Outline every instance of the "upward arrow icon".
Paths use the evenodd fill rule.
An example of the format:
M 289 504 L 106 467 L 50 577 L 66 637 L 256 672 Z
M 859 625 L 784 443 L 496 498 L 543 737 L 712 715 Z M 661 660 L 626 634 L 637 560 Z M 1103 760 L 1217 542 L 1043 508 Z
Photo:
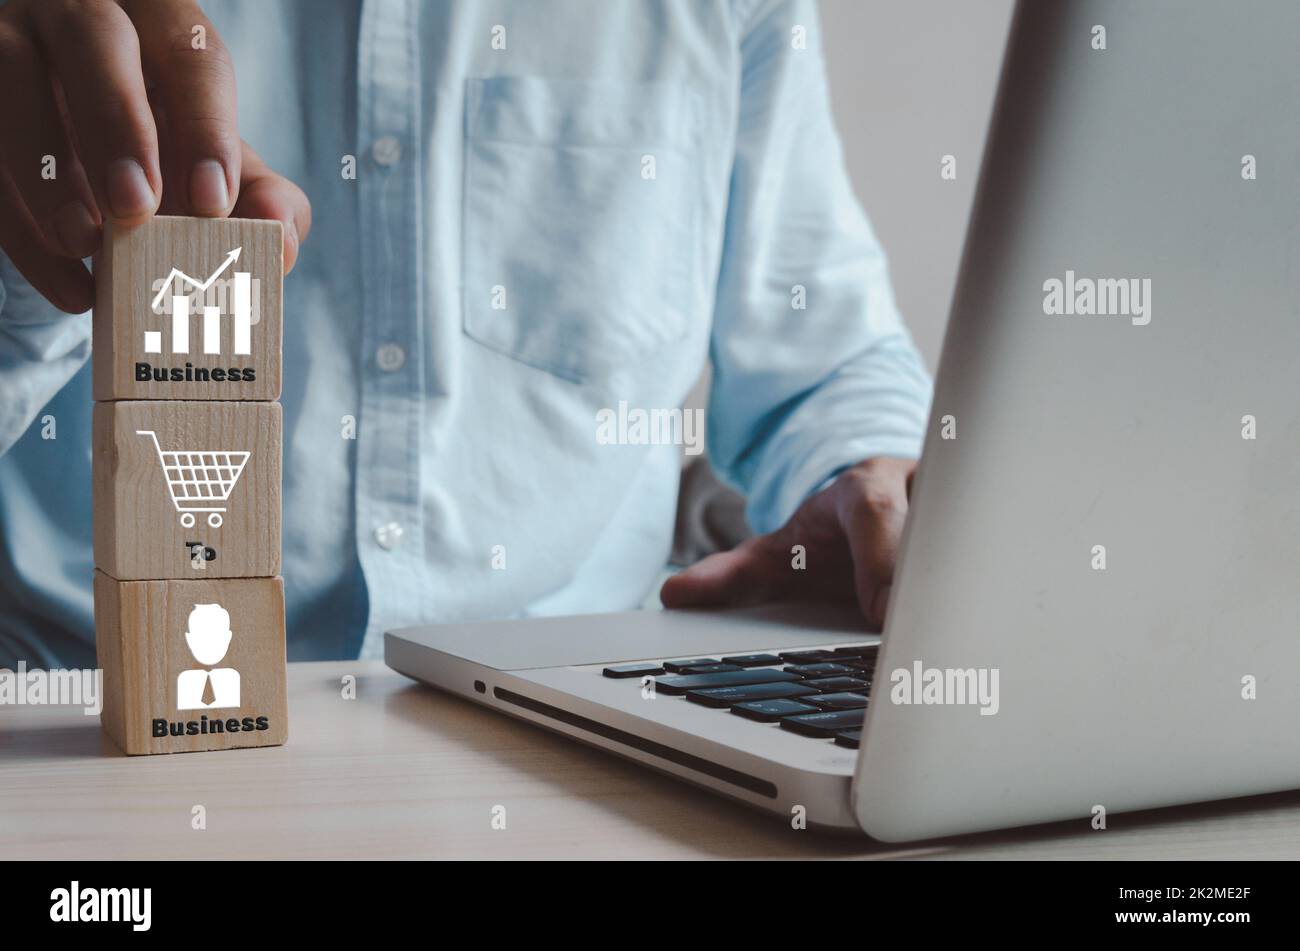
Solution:
M 238 259 L 242 250 L 242 246 L 231 251 L 215 271 L 205 281 L 200 281 L 188 275 L 176 268 L 172 269 L 151 304 L 151 308 L 156 310 L 172 284 L 174 280 L 180 280 L 200 291 L 206 291 L 224 271 Z

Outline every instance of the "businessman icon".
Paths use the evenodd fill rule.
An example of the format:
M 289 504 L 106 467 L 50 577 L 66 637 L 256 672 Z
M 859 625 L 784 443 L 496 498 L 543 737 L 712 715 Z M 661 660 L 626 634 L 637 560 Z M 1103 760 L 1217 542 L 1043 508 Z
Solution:
M 214 668 L 226 655 L 232 636 L 229 613 L 219 604 L 195 604 L 188 618 L 188 629 L 185 635 L 189 649 L 195 659 L 205 669 L 193 669 L 182 671 L 177 680 L 177 710 L 240 707 L 240 673 L 232 668 Z

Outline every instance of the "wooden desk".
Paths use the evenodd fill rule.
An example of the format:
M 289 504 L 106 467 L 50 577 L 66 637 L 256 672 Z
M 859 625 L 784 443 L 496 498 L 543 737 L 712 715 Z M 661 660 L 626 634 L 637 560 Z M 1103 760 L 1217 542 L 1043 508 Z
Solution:
M 785 823 L 541 730 L 421 686 L 372 661 L 289 665 L 290 739 L 286 747 L 131 758 L 123 756 L 79 708 L 0 706 L 0 854 L 8 858 L 779 858 L 802 857 L 855 858 L 1300 858 L 1300 792 L 1112 818 L 1108 832 L 1093 832 L 1080 823 L 899 848 L 859 838 L 793 830 Z M 357 699 L 342 699 L 341 677 L 357 676 Z M 191 830 L 192 807 L 206 807 L 207 830 Z M 506 806 L 506 830 L 492 829 L 492 809 Z

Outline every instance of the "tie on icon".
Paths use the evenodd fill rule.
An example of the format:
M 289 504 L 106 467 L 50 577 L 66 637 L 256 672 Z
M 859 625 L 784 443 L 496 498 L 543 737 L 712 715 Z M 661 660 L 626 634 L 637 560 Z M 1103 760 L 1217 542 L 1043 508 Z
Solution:
M 205 673 L 205 684 L 200 700 L 206 706 L 210 706 L 216 702 L 216 699 L 211 670 Z

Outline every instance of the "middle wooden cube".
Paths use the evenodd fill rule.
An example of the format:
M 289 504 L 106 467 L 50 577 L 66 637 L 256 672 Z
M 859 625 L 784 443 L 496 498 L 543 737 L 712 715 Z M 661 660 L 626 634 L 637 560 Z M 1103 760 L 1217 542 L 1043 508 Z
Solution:
M 94 557 L 98 569 L 119 580 L 184 579 L 274 576 L 280 573 L 282 408 L 275 402 L 122 401 L 96 404 L 93 414 Z

